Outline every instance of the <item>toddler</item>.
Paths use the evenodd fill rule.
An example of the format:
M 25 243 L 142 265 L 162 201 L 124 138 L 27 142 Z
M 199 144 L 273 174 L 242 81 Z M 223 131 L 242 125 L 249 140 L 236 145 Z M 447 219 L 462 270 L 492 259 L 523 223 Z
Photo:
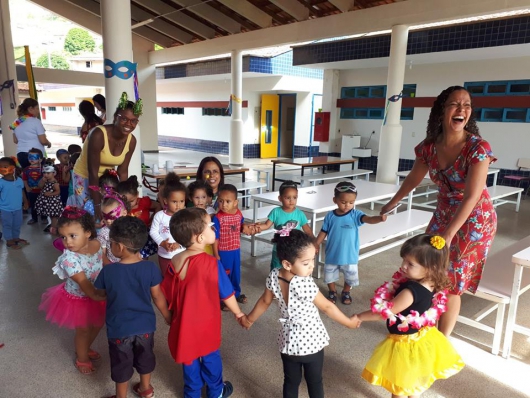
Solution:
M 97 234 L 97 238 L 103 249 L 103 265 L 121 261 L 112 253 L 111 244 L 109 236 L 110 232 L 110 228 L 114 221 L 121 217 L 128 215 L 130 208 L 126 199 L 113 191 L 109 191 L 109 193 L 105 195 L 101 202 L 101 213 L 103 220 L 103 227 L 98 230 Z
M 42 164 L 43 154 L 41 150 L 36 148 L 31 148 L 28 153 L 28 158 L 29 166 L 25 167 L 22 172 L 22 178 L 25 187 L 26 193 L 31 211 L 31 219 L 26 223 L 30 225 L 37 223 L 38 219 L 35 203 L 41 191 L 39 184 L 43 176 L 42 173 Z
M 56 174 L 56 170 L 54 166 L 50 165 L 43 166 L 43 177 L 38 185 L 41 191 L 35 203 L 35 207 L 38 215 L 42 217 L 51 217 L 51 222 L 49 232 L 53 235 L 57 235 L 57 221 L 63 210 L 60 195 L 60 188 L 59 184 L 55 178 Z
M 212 215 L 216 213 L 216 211 L 212 205 L 213 196 L 213 191 L 210 185 L 202 180 L 198 180 L 189 184 L 188 188 L 189 196 L 189 200 L 192 204 L 193 207 L 197 207 L 202 208 L 206 210 L 208 214 Z

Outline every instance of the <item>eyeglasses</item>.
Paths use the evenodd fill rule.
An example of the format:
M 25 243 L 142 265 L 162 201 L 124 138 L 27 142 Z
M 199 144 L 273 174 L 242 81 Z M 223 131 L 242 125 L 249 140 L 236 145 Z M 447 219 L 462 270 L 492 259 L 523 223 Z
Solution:
M 117 114 L 117 116 L 120 122 L 124 124 L 130 123 L 128 124 L 134 125 L 138 124 L 139 120 L 138 118 L 134 119 L 130 119 L 126 117 L 119 114 Z
M 347 193 L 345 192 L 357 193 L 357 190 L 355 186 L 351 185 L 345 185 L 343 186 L 339 186 L 335 187 L 335 191 L 339 193 Z

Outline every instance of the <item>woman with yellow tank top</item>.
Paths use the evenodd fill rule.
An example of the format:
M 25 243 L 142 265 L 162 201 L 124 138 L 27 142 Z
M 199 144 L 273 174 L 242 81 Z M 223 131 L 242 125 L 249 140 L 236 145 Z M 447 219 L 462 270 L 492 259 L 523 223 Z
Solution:
M 68 198 L 68 205 L 83 207 L 87 201 L 93 200 L 96 219 L 100 219 L 100 207 L 101 197 L 99 192 L 90 190 L 88 186 L 98 186 L 98 179 L 106 169 L 113 169 L 117 166 L 117 172 L 120 180 L 126 180 L 128 176 L 128 167 L 133 153 L 136 147 L 136 139 L 132 134 L 138 123 L 142 105 L 140 98 L 137 102 L 128 101 L 127 94 L 123 93 L 118 106 L 114 114 L 113 124 L 108 124 L 94 128 L 88 136 L 85 142 L 80 156 L 75 165 L 73 172 L 73 195 Z

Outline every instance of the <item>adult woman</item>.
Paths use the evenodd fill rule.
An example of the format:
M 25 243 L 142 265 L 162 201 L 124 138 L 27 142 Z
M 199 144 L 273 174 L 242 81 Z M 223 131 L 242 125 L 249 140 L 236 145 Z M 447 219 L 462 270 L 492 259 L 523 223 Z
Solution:
M 452 284 L 449 293 L 448 311 L 439 319 L 439 330 L 447 336 L 451 335 L 460 310 L 460 296 L 467 290 L 475 292 L 479 283 L 488 252 L 496 232 L 497 218 L 491 199 L 486 188 L 486 181 L 489 164 L 496 161 L 489 144 L 481 138 L 473 113 L 470 93 L 465 88 L 458 86 L 452 86 L 443 91 L 436 99 L 430 113 L 427 129 L 427 138 L 415 147 L 416 159 L 413 168 L 397 193 L 382 209 L 383 213 L 389 211 L 406 195 L 417 186 L 429 171 L 431 180 L 438 185 L 439 190 L 437 207 L 427 228 L 427 233 L 436 233 L 442 236 L 450 246 L 450 261 L 449 274 Z
M 124 93 L 114 114 L 113 124 L 99 126 L 91 131 L 84 144 L 81 154 L 74 167 L 73 180 L 73 186 L 74 194 L 68 198 L 68 204 L 82 207 L 87 200 L 93 199 L 96 219 L 100 219 L 100 207 L 101 197 L 98 191 L 89 190 L 89 186 L 98 186 L 98 179 L 106 169 L 112 169 L 117 166 L 117 171 L 120 181 L 128 179 L 128 168 L 131 158 L 136 146 L 136 139 L 132 134 L 139 121 L 138 117 L 141 115 L 141 99 L 135 103 L 128 101 L 126 93 Z
M 104 123 L 100 117 L 96 115 L 94 105 L 90 101 L 84 100 L 79 104 L 78 110 L 85 120 L 81 128 L 80 135 L 83 143 L 84 143 L 88 134 L 91 129 L 95 127 Z
M 31 98 L 26 98 L 17 108 L 18 119 L 14 123 L 10 125 L 10 129 L 13 130 L 13 140 L 17 147 L 17 158 L 22 168 L 29 166 L 28 155 L 28 151 L 32 148 L 36 148 L 45 153 L 44 145 L 49 148 L 52 146 L 46 136 L 44 127 L 38 118 L 39 114 L 39 103 L 35 100 Z
M 224 185 L 224 171 L 222 166 L 219 160 L 215 157 L 204 157 L 201 161 L 197 170 L 197 179 L 205 181 L 212 189 L 214 194 L 213 199 L 214 208 L 216 208 L 216 202 L 218 194 L 218 190 L 220 186 Z
M 100 94 L 95 94 L 92 99 L 94 106 L 98 111 L 99 112 L 99 116 L 103 121 L 104 124 L 106 120 L 106 100 L 104 96 Z

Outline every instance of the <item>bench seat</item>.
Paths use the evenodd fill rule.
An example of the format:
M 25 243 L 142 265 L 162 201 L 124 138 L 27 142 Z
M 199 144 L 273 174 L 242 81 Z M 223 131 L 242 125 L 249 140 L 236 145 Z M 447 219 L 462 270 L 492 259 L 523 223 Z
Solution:
M 299 177 L 302 186 L 313 185 L 317 182 L 328 180 L 336 179 L 340 179 L 354 177 L 365 176 L 366 180 L 369 180 L 369 175 L 373 173 L 373 170 L 359 169 L 354 169 L 356 170 L 351 170 L 321 174 L 306 175 Z
M 256 218 L 254 218 L 254 209 L 250 208 L 252 209 L 243 210 L 242 213 L 245 220 L 253 223 L 256 222 L 261 222 L 266 221 L 271 210 L 279 206 L 269 205 L 271 206 L 268 206 L 258 207 L 258 213 Z

